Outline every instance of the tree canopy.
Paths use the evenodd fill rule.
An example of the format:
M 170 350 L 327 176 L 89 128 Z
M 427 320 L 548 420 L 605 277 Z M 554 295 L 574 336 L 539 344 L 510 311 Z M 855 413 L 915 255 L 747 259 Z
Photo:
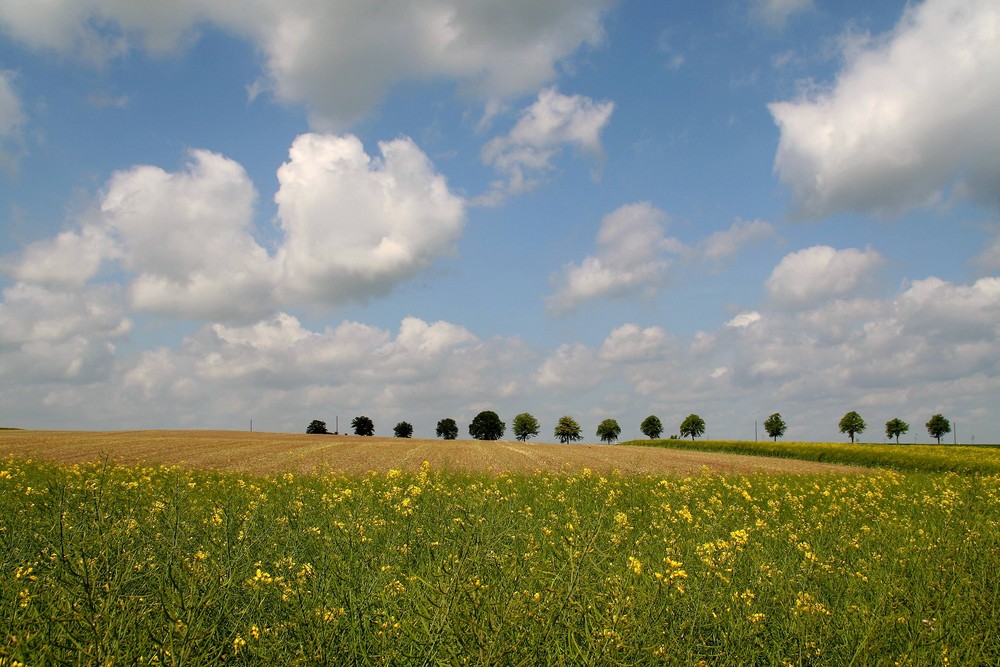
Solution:
M 515 436 L 517 440 L 523 442 L 539 434 L 540 428 L 538 420 L 531 414 L 524 412 L 515 416 L 512 427 Z
M 641 424 L 640 429 L 642 433 L 652 439 L 658 438 L 662 435 L 663 431 L 662 423 L 659 418 L 654 415 L 649 415 Z
M 456 422 L 453 418 L 445 418 L 438 421 L 436 428 L 436 435 L 446 440 L 453 440 L 457 438 L 458 434 L 458 426 Z
M 413 431 L 413 425 L 405 421 L 400 421 L 394 428 L 394 435 L 398 438 L 411 438 Z
M 362 436 L 374 436 L 374 425 L 372 420 L 366 416 L 357 416 L 352 420 L 351 425 L 354 431 L 355 435 Z
M 554 431 L 554 435 L 561 443 L 566 444 L 572 442 L 578 441 L 582 438 L 580 426 L 571 416 L 564 416 L 559 419 Z
M 696 437 L 701 436 L 705 431 L 706 425 L 704 420 L 699 416 L 695 414 L 691 414 L 680 424 L 680 433 L 681 437 L 690 436 L 692 440 Z
M 506 429 L 506 425 L 494 411 L 481 411 L 473 420 L 469 426 L 469 433 L 474 439 L 481 440 L 499 440 L 503 435 Z
M 621 429 L 616 420 L 608 418 L 602 421 L 598 426 L 596 434 L 601 440 L 609 444 L 617 440 L 621 432 Z
M 952 431 L 950 421 L 940 414 L 935 414 L 926 424 L 927 430 L 931 437 L 937 438 L 937 444 L 940 444 L 942 436 Z
M 839 423 L 839 428 L 840 432 L 849 435 L 853 444 L 855 441 L 855 435 L 862 433 L 866 428 L 865 422 L 858 413 L 854 411 L 847 412 Z
M 325 422 L 318 420 L 314 420 L 307 426 L 306 433 L 309 434 L 329 434 Z
M 777 437 L 783 436 L 787 428 L 786 424 L 779 413 L 773 413 L 764 421 L 763 425 L 769 436 L 772 437 L 776 442 Z
M 898 418 L 894 418 L 886 422 L 885 428 L 886 436 L 889 438 L 895 438 L 897 445 L 899 442 L 899 437 L 909 431 L 909 424 Z

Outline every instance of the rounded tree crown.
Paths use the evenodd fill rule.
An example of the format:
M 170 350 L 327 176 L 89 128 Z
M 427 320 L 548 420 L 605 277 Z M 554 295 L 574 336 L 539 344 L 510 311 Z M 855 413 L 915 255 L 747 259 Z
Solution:
M 478 440 L 499 440 L 503 435 L 506 429 L 506 425 L 494 411 L 481 411 L 473 420 L 469 427 L 469 432 L 472 437 Z

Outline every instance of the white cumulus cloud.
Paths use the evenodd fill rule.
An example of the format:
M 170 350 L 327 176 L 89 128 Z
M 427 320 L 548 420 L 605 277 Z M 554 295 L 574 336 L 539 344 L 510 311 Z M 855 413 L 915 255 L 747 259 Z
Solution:
M 137 274 L 131 285 L 131 301 L 135 308 L 161 314 L 193 318 L 244 318 L 265 312 L 270 308 L 274 269 L 267 253 L 251 236 L 256 192 L 243 168 L 237 163 L 213 152 L 193 150 L 183 171 L 171 173 L 155 166 L 140 166 L 112 175 L 101 204 L 102 220 L 120 241 L 123 267 Z
M 609 297 L 618 297 L 640 293 L 655 294 L 666 284 L 666 271 L 670 263 L 667 254 L 680 252 L 683 248 L 680 242 L 665 235 L 666 213 L 646 201 L 621 207 L 605 217 L 598 233 L 595 254 L 587 256 L 580 264 L 570 263 L 552 279 L 557 289 L 554 294 L 545 299 L 550 312 L 559 313 L 572 311 L 587 301 Z
M 813 246 L 785 256 L 774 269 L 765 284 L 770 299 L 781 307 L 791 309 L 802 309 L 814 306 L 826 300 L 853 295 L 871 279 L 875 271 L 883 265 L 885 259 L 874 249 L 859 250 L 852 248 L 840 250 L 827 246 Z
M 601 18 L 613 0 L 536 0 L 497 4 L 463 0 L 439 0 L 418 3 L 396 0 L 375 4 L 350 0 L 288 0 L 279 3 L 266 0 L 185 0 L 181 2 L 134 2 L 130 0 L 54 0 L 50 2 L 0 1 L 0 24 L 10 35 L 34 47 L 54 50 L 99 63 L 126 54 L 132 49 L 144 49 L 155 54 L 177 50 L 196 37 L 199 26 L 212 25 L 251 40 L 263 55 L 264 69 L 256 88 L 270 91 L 282 101 L 306 104 L 316 127 L 334 129 L 358 120 L 375 106 L 394 83 L 405 80 L 451 79 L 489 104 L 534 90 L 554 78 L 558 64 L 586 45 L 597 46 L 605 39 Z
M 114 356 L 113 342 L 125 336 L 133 324 L 124 314 L 117 290 L 106 287 L 69 292 L 23 283 L 17 283 L 3 290 L 0 306 L 0 377 L 5 385 L 27 387 L 33 383 L 62 382 L 84 383 L 106 378 L 110 371 Z
M 598 357 L 602 360 L 614 363 L 641 363 L 660 358 L 665 355 L 671 342 L 669 334 L 662 328 L 657 326 L 642 328 L 634 324 L 626 324 L 612 330 L 597 352 Z
M 275 197 L 280 224 L 286 235 L 276 258 L 283 271 L 281 291 L 284 302 L 302 299 L 326 304 L 384 295 L 395 285 L 430 265 L 437 257 L 451 252 L 465 225 L 465 201 L 450 192 L 445 178 L 436 172 L 429 158 L 407 137 L 379 144 L 381 158 L 369 157 L 357 137 L 309 134 L 298 137 L 290 149 L 288 161 L 278 170 L 279 190 Z
M 927 203 L 958 178 L 975 197 L 1000 207 L 1000 135 L 995 128 L 1000 113 L 1000 4 L 992 0 L 927 0 L 908 6 L 898 25 L 885 37 L 851 41 L 845 52 L 845 64 L 832 86 L 796 100 L 772 103 L 769 108 L 781 132 L 774 168 L 793 194 L 799 208 L 807 215 L 821 217 L 840 210 L 894 211 Z
M 382 296 L 453 249 L 465 225 L 465 202 L 450 190 L 427 156 L 407 137 L 380 144 L 381 157 L 369 157 L 356 136 L 305 134 L 294 140 L 287 162 L 278 169 L 277 222 L 283 232 L 272 255 L 254 239 L 257 193 L 241 164 L 208 150 L 190 150 L 186 164 L 174 173 L 152 165 L 140 165 L 113 174 L 103 190 L 96 215 L 81 225 L 26 246 L 20 253 L 3 261 L 3 268 L 25 284 L 49 288 L 73 295 L 92 283 L 106 264 L 120 267 L 130 306 L 137 310 L 172 317 L 246 323 L 283 307 L 330 306 Z
M 540 92 L 537 101 L 525 110 L 514 127 L 507 135 L 494 138 L 483 148 L 482 159 L 505 177 L 507 190 L 516 193 L 531 189 L 554 167 L 553 160 L 565 145 L 593 156 L 600 156 L 602 152 L 601 133 L 608 123 L 615 106 L 611 101 L 596 102 L 588 97 L 580 95 L 563 95 L 552 87 Z
M 18 258 L 8 268 L 15 278 L 28 283 L 68 288 L 81 287 L 96 275 L 106 260 L 120 257 L 121 253 L 116 242 L 105 227 L 91 223 L 77 230 L 67 230 L 60 233 L 54 238 L 37 241 L 25 247 Z

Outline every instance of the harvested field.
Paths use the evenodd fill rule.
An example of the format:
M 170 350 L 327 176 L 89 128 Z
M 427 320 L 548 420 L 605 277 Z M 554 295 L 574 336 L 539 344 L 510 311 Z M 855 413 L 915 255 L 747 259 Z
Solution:
M 857 473 L 864 468 L 776 458 L 626 446 L 545 444 L 539 443 L 428 440 L 346 436 L 236 432 L 232 431 L 130 431 L 96 432 L 74 431 L 1 431 L 0 436 L 0 456 L 14 455 L 70 463 L 108 459 L 117 463 L 174 464 L 193 468 L 259 473 L 337 471 L 352 475 L 394 469 L 416 471 L 425 459 L 435 469 L 495 472 L 575 472 L 586 468 L 605 473 L 617 470 L 624 474 L 685 475 L 707 470 L 724 474 L 779 473 Z

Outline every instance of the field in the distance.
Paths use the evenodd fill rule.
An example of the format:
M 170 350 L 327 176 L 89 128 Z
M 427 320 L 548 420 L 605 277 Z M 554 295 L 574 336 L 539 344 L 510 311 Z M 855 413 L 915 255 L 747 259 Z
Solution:
M 434 469 L 501 473 L 530 472 L 577 472 L 586 468 L 599 472 L 619 471 L 624 474 L 697 474 L 704 468 L 723 474 L 782 473 L 823 473 L 840 474 L 859 471 L 848 466 L 774 458 L 765 458 L 713 452 L 681 451 L 636 446 L 570 445 L 530 442 L 402 439 L 394 438 L 223 431 L 107 431 L 0 431 L 0 456 L 12 455 L 33 457 L 64 463 L 95 461 L 107 458 L 120 464 L 149 463 L 179 465 L 195 468 L 263 474 L 293 472 L 334 471 L 352 475 L 392 470 L 417 471 L 425 460 Z

